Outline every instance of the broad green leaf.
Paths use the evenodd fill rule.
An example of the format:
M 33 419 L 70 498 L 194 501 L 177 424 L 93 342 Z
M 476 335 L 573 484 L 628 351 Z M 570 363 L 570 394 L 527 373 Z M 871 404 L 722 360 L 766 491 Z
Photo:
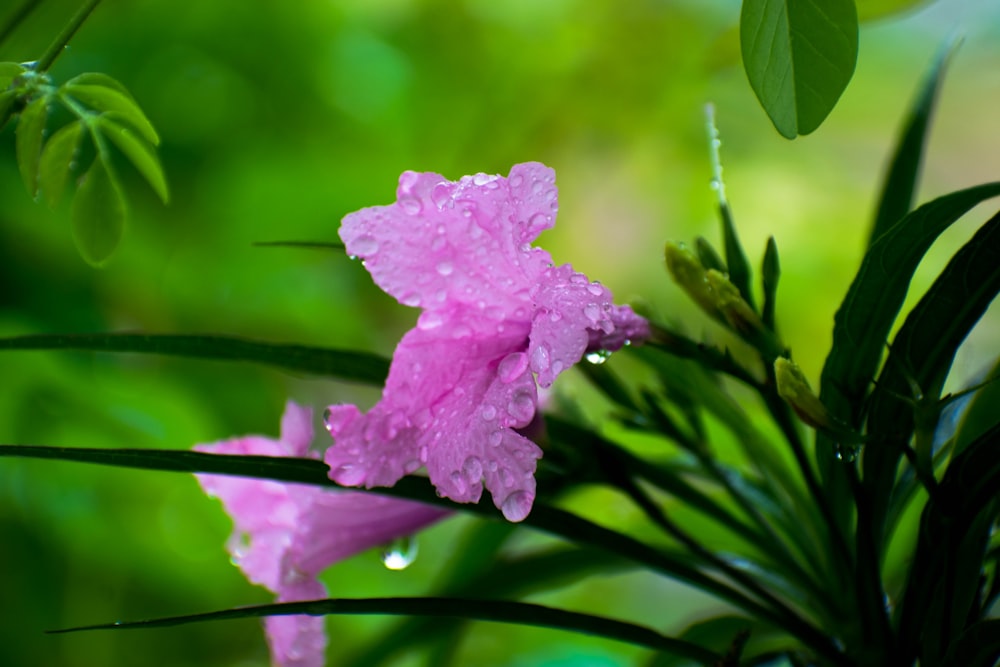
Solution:
M 74 121 L 55 132 L 42 149 L 39 165 L 38 184 L 41 194 L 46 200 L 50 206 L 55 207 L 61 198 L 75 157 L 83 127 L 83 121 Z
M 138 130 L 144 139 L 154 146 L 159 144 L 159 138 L 154 128 L 136 102 L 129 96 L 118 89 L 104 85 L 90 84 L 76 84 L 68 82 L 60 88 L 60 94 L 67 94 L 99 112 L 105 112 L 117 114 L 124 120 Z
M 745 70 L 752 88 L 777 130 L 788 139 L 813 132 L 831 111 L 853 75 L 858 51 L 858 20 L 854 0 L 743 0 L 740 27 L 741 48 Z
M 288 344 L 269 343 L 228 336 L 119 333 L 31 335 L 0 339 L 0 350 L 83 350 L 109 352 L 143 353 L 217 360 L 242 361 L 266 364 L 286 370 L 327 376 L 381 387 L 388 373 L 389 360 L 370 353 Z
M 775 315 L 777 289 L 780 276 L 780 264 L 778 252 L 774 237 L 770 236 L 767 241 L 765 252 L 762 262 L 762 289 L 764 298 L 762 309 L 761 318 L 765 325 L 774 332 L 776 328 Z
M 978 203 L 1000 194 L 1000 183 L 990 183 L 948 194 L 923 205 L 903 218 L 878 238 L 868 250 L 843 302 L 836 313 L 832 347 L 822 371 L 820 398 L 830 411 L 853 427 L 858 427 L 864 400 L 878 364 L 890 330 L 901 306 L 914 271 L 927 250 L 941 232 Z
M 883 368 L 870 404 L 867 431 L 870 438 L 863 460 L 864 484 L 870 491 L 873 535 L 879 543 L 899 460 L 915 428 L 914 406 L 897 397 L 911 394 L 910 381 L 915 382 L 927 399 L 934 400 L 950 368 L 957 349 L 1000 291 L 1000 264 L 997 250 L 1000 246 L 1000 212 L 983 225 L 974 236 L 952 259 L 935 282 L 910 313 L 892 342 L 890 355 Z M 932 431 L 938 419 L 935 411 L 932 424 L 924 426 Z
M 164 203 L 168 201 L 169 195 L 164 173 L 153 147 L 127 127 L 115 121 L 121 114 L 111 112 L 98 116 L 96 120 L 97 125 L 101 132 L 107 137 L 120 149 L 147 181 Z
M 25 186 L 32 198 L 36 196 L 38 188 L 38 169 L 45 126 L 47 118 L 49 101 L 47 96 L 40 96 L 33 101 L 21 112 L 16 131 L 16 152 L 19 169 Z
M 955 47 L 951 45 L 941 51 L 931 68 L 920 92 L 910 109 L 909 114 L 901 133 L 887 171 L 868 243 L 872 242 L 911 210 L 921 167 L 932 112 L 948 59 Z
M 87 171 L 78 189 L 71 208 L 74 240 L 80 253 L 90 265 L 99 266 L 108 260 L 119 244 L 124 232 L 126 214 L 124 196 L 119 185 L 103 160 L 98 156 Z
M 704 665 L 715 664 L 722 657 L 693 643 L 667 637 L 649 628 L 608 618 L 568 611 L 530 603 L 509 601 L 453 598 L 371 598 L 367 599 L 334 599 L 243 607 L 221 611 L 143 621 L 88 626 L 54 631 L 60 633 L 93 630 L 116 630 L 167 627 L 191 623 L 252 617 L 305 614 L 314 615 L 349 614 L 423 616 L 442 618 L 456 618 L 542 627 L 592 635 L 648 648 L 682 655 Z
M 857 0 L 857 9 L 860 22 L 878 19 L 898 13 L 917 8 L 923 5 L 929 4 L 930 0 Z

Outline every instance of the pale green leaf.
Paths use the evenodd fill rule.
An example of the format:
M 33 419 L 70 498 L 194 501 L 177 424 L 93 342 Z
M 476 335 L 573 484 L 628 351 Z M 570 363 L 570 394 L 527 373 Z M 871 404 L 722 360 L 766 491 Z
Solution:
M 41 194 L 52 207 L 56 206 L 60 200 L 77 151 L 83 126 L 82 121 L 76 121 L 65 126 L 56 132 L 43 147 L 39 164 L 38 175 L 38 184 Z
M 103 264 L 111 255 L 117 247 L 124 233 L 125 219 L 125 203 L 121 189 L 103 161 L 98 157 L 85 175 L 73 202 L 71 214 L 74 238 L 80 253 L 87 262 L 95 266 Z
M 165 204 L 169 200 L 169 195 L 164 173 L 153 147 L 142 138 L 138 136 L 128 127 L 117 122 L 114 118 L 121 118 L 120 114 L 103 114 L 97 118 L 97 124 L 102 133 L 107 137 L 120 149 L 147 181 Z
M 742 10 L 740 28 L 744 67 L 753 90 L 778 131 L 788 139 L 811 133 L 818 127 L 831 111 L 853 75 L 858 51 L 858 19 L 854 0 L 745 0 Z
M 48 98 L 44 96 L 33 100 L 21 113 L 16 132 L 16 152 L 19 169 L 26 188 L 31 196 L 35 198 L 38 187 L 38 170 L 41 150 L 48 109 Z
M 118 89 L 103 85 L 66 83 L 60 88 L 61 92 L 70 96 L 99 112 L 111 112 L 116 114 L 139 131 L 145 140 L 154 145 L 159 145 L 159 138 L 151 123 L 137 104 L 130 96 Z

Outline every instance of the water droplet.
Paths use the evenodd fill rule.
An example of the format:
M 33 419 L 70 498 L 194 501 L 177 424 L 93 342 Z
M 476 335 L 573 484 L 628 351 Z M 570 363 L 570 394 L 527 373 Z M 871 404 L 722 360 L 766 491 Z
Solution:
M 570 276 L 569 281 L 572 284 L 585 284 L 588 282 L 586 276 L 579 273 L 575 273 Z
M 482 186 L 492 184 L 493 189 L 497 187 L 496 181 L 500 176 L 482 173 L 478 173 L 473 176 L 473 183 L 477 186 Z
M 463 462 L 463 471 L 466 477 L 471 484 L 475 484 L 479 482 L 482 477 L 483 471 L 482 461 L 477 456 L 470 456 Z
M 418 328 L 422 330 L 430 330 L 439 327 L 443 324 L 442 316 L 438 313 L 431 311 L 425 311 L 418 320 Z
M 447 298 L 447 291 L 443 289 L 439 289 L 435 294 L 435 300 L 440 303 L 443 303 Z
M 491 472 L 496 472 L 498 468 L 498 462 L 495 460 L 489 460 L 487 463 L 487 469 Z
M 534 415 L 535 411 L 535 403 L 531 394 L 527 392 L 518 392 L 513 396 L 508 405 L 508 411 L 511 416 L 519 422 L 526 423 L 530 421 Z
M 544 345 L 539 345 L 533 350 L 531 358 L 533 371 L 540 372 L 546 371 L 550 365 L 550 354 L 548 348 Z
M 332 474 L 333 478 L 340 484 L 347 486 L 357 486 L 363 483 L 366 478 L 366 472 L 362 467 L 348 464 L 345 464 L 334 470 Z
M 454 471 L 449 475 L 452 483 L 456 489 L 457 495 L 461 496 L 465 494 L 468 488 L 464 476 L 458 471 Z
M 601 349 L 589 352 L 585 356 L 586 361 L 592 364 L 599 365 L 604 363 L 609 358 L 611 354 L 609 351 Z
M 403 195 L 409 195 L 412 191 L 413 188 L 419 180 L 419 174 L 413 171 L 406 171 L 399 177 L 399 192 Z
M 454 264 L 450 261 L 443 261 L 438 263 L 436 269 L 438 273 L 442 276 L 447 276 L 453 273 L 454 269 Z
M 500 480 L 504 487 L 508 488 L 513 486 L 514 482 L 514 478 L 511 472 L 508 468 L 502 468 L 499 470 Z
M 588 285 L 588 290 L 591 294 L 595 296 L 601 296 L 604 292 L 603 287 L 598 282 L 593 282 Z
M 422 209 L 422 205 L 419 199 L 412 197 L 404 197 L 399 200 L 399 204 L 407 215 L 418 215 Z
M 528 365 L 528 359 L 525 353 L 518 352 L 507 355 L 500 363 L 497 370 L 499 379 L 504 383 L 510 383 L 522 376 L 526 370 Z
M 341 433 L 357 414 L 354 410 L 348 407 L 346 409 L 342 406 L 338 408 L 332 406 L 325 409 L 323 415 L 323 422 L 326 429 L 333 435 Z
M 350 251 L 354 256 L 365 257 L 371 256 L 377 252 L 379 248 L 379 243 L 372 235 L 362 235 L 350 242 Z
M 514 174 L 510 179 L 510 183 L 511 187 L 516 188 L 520 186 L 523 181 L 523 177 L 519 174 Z
M 508 496 L 502 503 L 501 508 L 505 518 L 509 521 L 514 522 L 522 521 L 529 513 L 531 509 L 533 498 L 524 491 L 516 491 Z
M 489 444 L 493 447 L 499 447 L 503 439 L 503 434 L 501 430 L 498 430 L 491 433 L 489 437 Z M 495 470 L 496 467 L 490 469 Z M 495 462 L 492 462 L 494 465 L 495 466 Z
M 396 539 L 383 547 L 382 557 L 382 561 L 386 568 L 392 570 L 403 570 L 415 561 L 418 552 L 417 539 L 413 536 L 405 536 Z
M 544 182 L 540 181 L 533 181 L 531 189 L 533 194 L 540 194 L 544 187 Z
M 496 408 L 492 405 L 488 404 L 482 407 L 481 411 L 481 415 L 484 420 L 489 421 L 493 420 L 496 416 L 497 412 Z
M 529 226 L 533 228 L 537 228 L 544 227 L 548 226 L 551 220 L 551 217 L 545 214 L 541 213 L 536 213 L 530 218 L 529 222 Z
M 404 305 L 411 307 L 420 307 L 421 299 L 419 294 L 415 292 L 409 292 L 402 297 L 401 302 Z
M 432 189 L 431 198 L 432 200 L 439 210 L 443 210 L 446 207 L 454 207 L 454 202 L 451 197 L 451 189 L 449 185 L 445 183 L 440 183 Z
M 551 371 L 553 375 L 557 375 L 561 373 L 564 368 L 564 364 L 557 360 L 552 363 Z
M 418 470 L 422 465 L 420 461 L 416 459 L 411 459 L 404 464 L 403 469 L 405 474 L 411 474 Z
M 599 305 L 595 303 L 588 303 L 584 309 L 584 314 L 587 319 L 596 324 L 601 319 L 602 311 Z
M 850 445 L 837 444 L 835 447 L 835 458 L 839 461 L 846 463 L 851 463 L 855 462 L 858 456 L 858 448 L 854 446 Z

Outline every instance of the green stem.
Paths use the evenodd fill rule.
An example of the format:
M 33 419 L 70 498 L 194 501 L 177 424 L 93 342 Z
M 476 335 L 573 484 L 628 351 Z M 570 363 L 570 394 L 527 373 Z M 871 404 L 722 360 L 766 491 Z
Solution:
M 316 616 L 334 614 L 360 614 L 422 616 L 470 619 L 557 629 L 597 636 L 685 657 L 704 665 L 718 664 L 722 656 L 690 642 L 667 637 L 649 628 L 608 618 L 547 607 L 538 604 L 501 600 L 488 600 L 453 598 L 371 598 L 367 599 L 332 599 L 254 606 L 207 613 L 134 622 L 96 625 L 52 631 L 58 633 L 92 630 L 137 629 L 167 627 L 197 622 L 253 617 L 308 614 Z
M 0 44 L 2 44 L 37 7 L 41 4 L 41 0 L 27 0 L 24 4 L 19 7 L 10 17 L 6 25 L 0 28 Z
M 47 72 L 68 44 L 75 34 L 97 6 L 101 0 L 87 0 L 86 4 L 82 7 L 52 43 L 39 60 L 36 68 L 38 72 Z

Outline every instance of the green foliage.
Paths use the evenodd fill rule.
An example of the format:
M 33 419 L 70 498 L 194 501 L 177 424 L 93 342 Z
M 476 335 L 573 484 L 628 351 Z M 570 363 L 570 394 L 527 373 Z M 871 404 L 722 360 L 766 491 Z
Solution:
M 119 183 L 108 164 L 97 158 L 82 178 L 77 194 L 73 201 L 71 213 L 74 240 L 82 257 L 93 266 L 99 266 L 108 260 L 117 247 L 124 233 L 126 216 L 124 196 Z
M 789 139 L 808 134 L 816 130 L 833 108 L 853 75 L 858 53 L 858 19 L 854 0 L 828 0 L 824 2 L 809 0 L 743 0 L 740 24 L 740 37 L 744 68 L 753 90 L 779 133 Z

